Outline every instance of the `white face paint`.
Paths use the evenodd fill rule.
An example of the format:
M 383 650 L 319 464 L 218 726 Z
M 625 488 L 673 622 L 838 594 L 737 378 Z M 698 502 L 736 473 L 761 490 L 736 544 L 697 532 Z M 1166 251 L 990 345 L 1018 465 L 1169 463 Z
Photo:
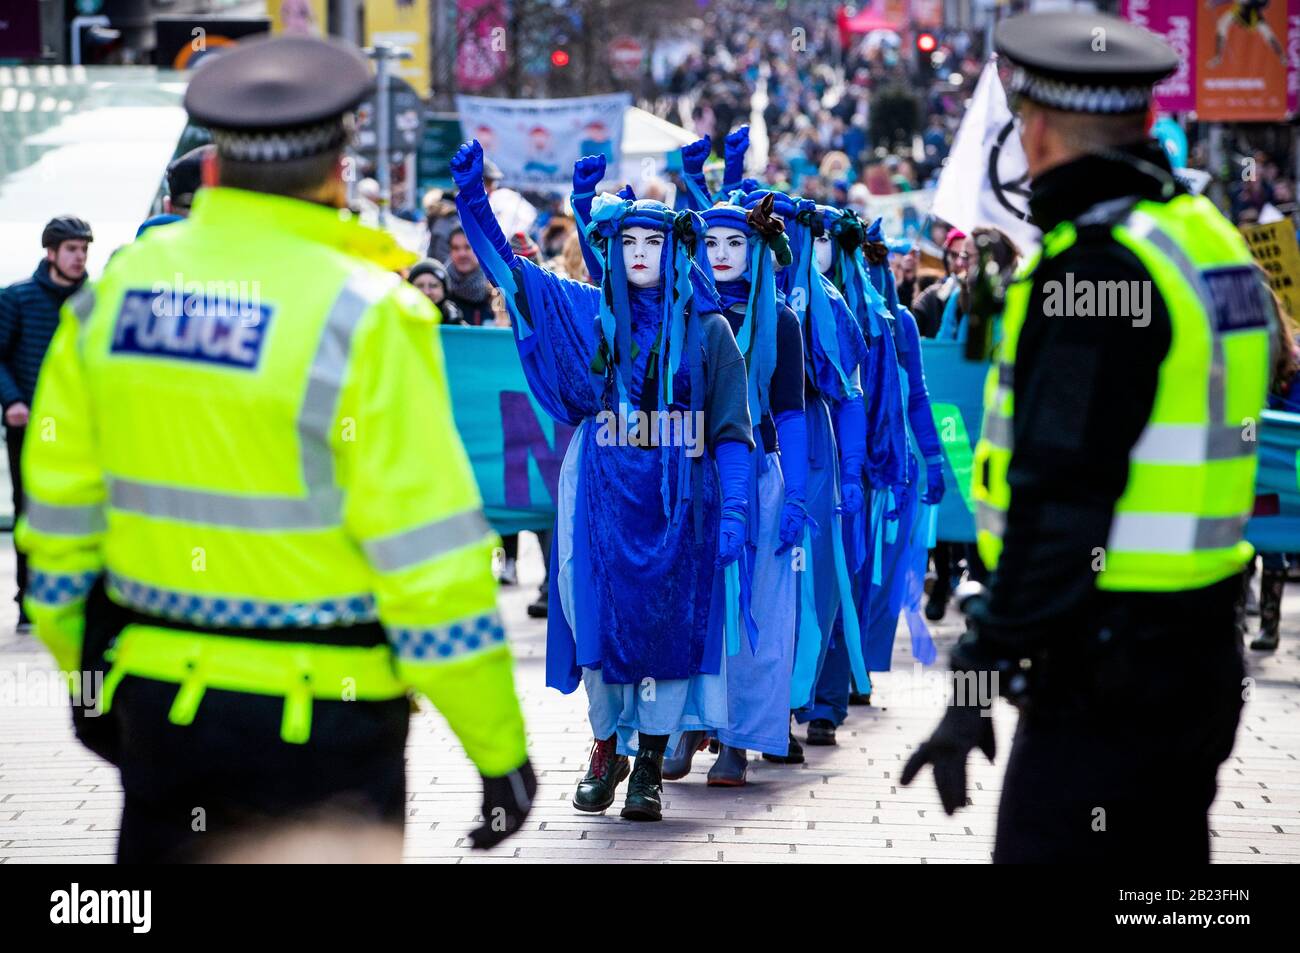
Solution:
M 744 277 L 747 265 L 748 239 L 744 232 L 733 228 L 720 226 L 707 229 L 705 241 L 708 259 L 715 281 L 735 281 Z
M 661 282 L 660 268 L 665 239 L 664 233 L 653 229 L 639 226 L 625 229 L 621 234 L 623 260 L 628 283 L 633 286 L 643 288 L 655 287 Z
M 814 239 L 814 252 L 816 265 L 820 273 L 825 274 L 831 270 L 833 259 L 833 248 L 829 234 L 824 234 Z

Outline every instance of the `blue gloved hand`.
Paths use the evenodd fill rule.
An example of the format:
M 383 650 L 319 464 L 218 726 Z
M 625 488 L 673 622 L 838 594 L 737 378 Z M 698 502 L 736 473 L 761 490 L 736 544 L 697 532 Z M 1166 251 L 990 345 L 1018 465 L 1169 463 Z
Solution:
M 461 145 L 449 163 L 453 179 L 459 190 L 472 189 L 476 186 L 481 189 L 483 182 L 483 170 L 484 154 L 479 141 L 475 139 Z
M 583 156 L 575 162 L 573 172 L 573 192 L 578 195 L 594 191 L 596 187 L 605 177 L 607 161 L 604 155 Z
M 689 175 L 700 173 L 712 150 L 711 138 L 706 136 L 681 148 L 682 166 L 684 173 Z
M 749 125 L 738 128 L 726 136 L 724 151 L 725 158 L 724 181 L 725 185 L 737 185 L 741 182 L 744 172 L 744 159 L 749 146 Z
M 625 200 L 636 201 L 637 198 L 630 184 L 625 184 L 617 191 L 616 195 L 620 198 Z
M 857 514 L 864 508 L 864 496 L 860 484 L 855 482 L 846 482 L 841 489 L 841 503 L 837 508 L 837 512 L 850 516 Z
M 777 556 L 786 553 L 795 545 L 802 541 L 809 518 L 806 509 L 802 503 L 794 501 L 787 501 L 784 505 L 781 513 L 779 529 L 779 537 L 781 545 L 776 551 Z
M 724 568 L 734 562 L 740 557 L 746 538 L 746 526 L 744 518 L 724 514 L 720 522 L 720 533 L 718 553 L 716 564 L 717 568 Z
M 927 488 L 921 499 L 925 504 L 938 504 L 943 498 L 945 491 L 944 471 L 942 463 L 929 463 L 926 468 Z
M 886 520 L 897 521 L 901 518 L 901 514 L 906 511 L 910 500 L 911 488 L 905 484 L 892 486 L 894 506 L 885 513 Z

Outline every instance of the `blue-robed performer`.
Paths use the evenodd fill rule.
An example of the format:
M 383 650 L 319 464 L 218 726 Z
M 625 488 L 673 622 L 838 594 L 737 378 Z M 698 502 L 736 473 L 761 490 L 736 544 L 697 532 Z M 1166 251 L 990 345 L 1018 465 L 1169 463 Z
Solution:
M 809 474 L 807 494 L 809 522 L 803 544 L 795 550 L 795 569 L 799 592 L 799 608 L 789 705 L 797 721 L 808 721 L 803 711 L 811 704 L 814 685 L 827 656 L 836 617 L 842 601 L 852 602 L 850 571 L 841 533 L 840 515 L 852 517 L 863 510 L 862 478 L 866 439 L 866 422 L 859 368 L 866 355 L 866 342 L 843 297 L 814 267 L 812 244 L 817 223 L 815 203 L 772 190 L 756 189 L 744 194 L 743 205 L 750 209 L 771 195 L 775 212 L 782 218 L 791 247 L 792 264 L 777 273 L 777 287 L 802 326 L 805 363 L 805 412 Z M 765 759 L 787 763 L 803 762 L 802 747 L 791 733 L 787 756 L 764 754 Z M 857 638 L 856 611 L 848 622 Z
M 803 543 L 807 521 L 808 460 L 804 395 L 803 330 L 776 287 L 775 266 L 791 262 L 783 222 L 773 214 L 774 195 L 750 209 L 725 202 L 700 210 L 707 227 L 705 243 L 707 260 L 734 334 L 746 358 L 751 419 L 757 421 L 750 479 L 750 543 L 754 551 L 752 609 L 758 632 L 757 646 L 727 658 L 728 720 L 715 734 L 721 745 L 718 759 L 708 773 L 709 785 L 736 786 L 745 783 L 749 749 L 782 759 L 789 755 L 789 697 L 795 645 L 797 595 L 792 548 Z M 704 732 L 685 732 L 664 764 L 666 779 L 684 778 L 706 737 Z M 709 152 L 708 138 L 683 149 L 692 153 L 686 164 Z M 575 211 L 580 220 L 584 214 L 575 178 Z
M 896 516 L 886 508 L 892 491 L 907 484 L 910 453 L 908 424 L 904 412 L 897 352 L 886 316 L 885 302 L 870 283 L 863 251 L 867 227 L 854 211 L 819 205 L 824 231 L 813 241 L 816 266 L 843 295 L 863 332 L 869 348 L 862 373 L 867 420 L 866 481 L 870 491 L 869 503 L 845 530 L 845 545 L 851 552 L 853 590 L 861 628 L 868 617 L 867 601 L 873 593 L 872 568 L 879 568 L 879 560 L 867 560 L 866 551 L 880 548 L 888 517 Z M 810 741 L 833 743 L 836 728 L 844 722 L 850 703 L 870 703 L 871 683 L 862 639 L 852 641 L 844 636 L 842 615 L 837 621 L 826 659 L 815 686 L 812 707 L 807 711 Z
M 914 316 L 898 300 L 879 219 L 866 230 L 864 250 L 869 281 L 884 305 L 884 317 L 896 347 L 901 388 L 911 450 L 907 457 L 907 479 L 889 491 L 884 532 L 879 545 L 868 549 L 868 562 L 872 585 L 861 626 L 865 660 L 868 671 L 889 671 L 900 612 L 908 624 L 914 657 L 926 665 L 934 660 L 936 650 L 920 609 L 929 548 L 933 547 L 936 510 L 944 492 L 944 454 L 936 429 L 925 379 L 918 327 Z
M 547 684 L 567 693 L 585 686 L 594 741 L 587 773 L 572 799 L 579 811 L 600 812 L 612 805 L 618 784 L 629 774 L 628 753 L 636 755 L 622 817 L 657 821 L 662 815 L 662 760 L 669 735 L 680 730 L 712 730 L 726 722 L 724 643 L 736 639 L 736 569 L 747 538 L 749 455 L 753 446 L 744 361 L 708 276 L 694 263 L 693 247 L 702 240 L 702 221 L 657 202 L 636 202 L 602 194 L 593 205 L 588 235 L 603 270 L 600 288 L 558 277 L 514 255 L 493 216 L 482 183 L 483 149 L 475 141 L 462 146 L 451 162 L 461 220 L 486 273 L 506 298 L 524 371 L 535 399 L 556 419 L 576 427 L 560 474 L 550 602 L 562 608 L 548 617 Z
M 808 724 L 809 743 L 834 744 L 834 726 L 815 714 L 815 687 L 831 655 L 861 640 L 856 607 L 840 620 L 841 603 L 854 605 L 851 577 L 863 557 L 861 514 L 864 508 L 862 479 L 867 447 L 867 414 L 863 399 L 861 367 L 867 356 L 867 343 L 847 301 L 816 265 L 815 240 L 825 225 L 815 203 L 758 187 L 753 181 L 742 178 L 749 131 L 744 127 L 726 137 L 724 184 L 740 182 L 747 191 L 743 203 L 750 207 L 768 193 L 775 196 L 775 208 L 785 221 L 794 263 L 778 273 L 778 287 L 804 328 L 806 380 L 805 404 L 808 433 L 810 537 L 798 575 L 801 595 L 794 668 L 791 681 L 791 707 L 797 721 Z M 695 146 L 683 150 L 683 165 L 690 190 L 703 202 L 708 191 L 701 169 L 708 152 Z M 796 763 L 803 761 L 802 748 L 791 734 L 788 757 L 765 755 L 768 759 Z M 847 628 L 847 634 L 836 636 L 837 630 Z M 849 531 L 843 534 L 842 517 Z

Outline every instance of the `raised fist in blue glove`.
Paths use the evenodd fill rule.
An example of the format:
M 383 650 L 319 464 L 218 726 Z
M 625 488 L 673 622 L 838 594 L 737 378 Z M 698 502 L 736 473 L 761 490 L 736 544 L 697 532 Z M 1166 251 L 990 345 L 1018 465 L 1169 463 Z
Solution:
M 745 520 L 732 516 L 723 516 L 720 523 L 720 534 L 718 556 L 715 564 L 719 568 L 724 568 L 737 560 L 740 556 L 746 539 Z
M 583 156 L 578 159 L 574 166 L 573 175 L 573 193 L 579 195 L 594 191 L 596 187 L 605 177 L 607 161 L 605 155 Z
M 475 139 L 462 145 L 451 159 L 449 164 L 453 179 L 458 188 L 463 189 L 482 186 L 484 155 L 480 143 Z
M 725 155 L 728 160 L 734 157 L 743 158 L 749 146 L 749 139 L 750 131 L 749 126 L 745 125 L 738 128 L 726 136 L 725 143 Z
M 864 498 L 861 486 L 857 482 L 849 481 L 842 486 L 841 495 L 842 502 L 837 508 L 837 512 L 851 516 L 856 514 L 862 510 L 864 505 Z
M 776 550 L 777 555 L 783 554 L 802 541 L 808 521 L 808 515 L 803 503 L 788 500 L 783 507 L 780 520 L 779 531 L 779 538 L 782 545 Z
M 688 174 L 695 174 L 700 173 L 712 150 L 711 138 L 706 136 L 681 148 L 682 162 L 683 171 Z
M 921 499 L 924 504 L 938 504 L 943 498 L 945 491 L 944 471 L 942 463 L 929 463 L 926 470 L 927 488 Z

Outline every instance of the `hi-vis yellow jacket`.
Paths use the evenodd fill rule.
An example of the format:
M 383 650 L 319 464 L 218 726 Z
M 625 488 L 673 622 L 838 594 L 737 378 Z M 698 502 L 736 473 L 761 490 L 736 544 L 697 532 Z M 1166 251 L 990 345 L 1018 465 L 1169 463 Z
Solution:
M 490 565 L 497 538 L 485 520 L 469 463 L 453 423 L 434 307 L 392 272 L 411 258 L 387 237 L 332 209 L 279 197 L 221 188 L 201 191 L 189 221 L 154 230 L 117 253 L 99 282 L 70 298 L 45 361 L 32 410 L 23 463 L 27 508 L 16 532 L 32 569 L 26 608 L 63 669 L 78 669 L 86 595 L 101 572 L 112 600 L 145 615 L 169 619 L 171 626 L 129 625 L 112 650 L 105 700 L 126 673 L 180 684 L 172 722 L 189 723 L 206 687 L 286 696 L 282 738 L 301 743 L 309 736 L 312 699 L 393 699 L 412 687 L 432 698 L 484 775 L 503 776 L 526 758 L 525 736 Z M 378 621 L 388 637 L 378 645 L 337 645 L 330 629 Z M 281 637 L 232 637 L 231 629 L 278 630 Z

